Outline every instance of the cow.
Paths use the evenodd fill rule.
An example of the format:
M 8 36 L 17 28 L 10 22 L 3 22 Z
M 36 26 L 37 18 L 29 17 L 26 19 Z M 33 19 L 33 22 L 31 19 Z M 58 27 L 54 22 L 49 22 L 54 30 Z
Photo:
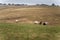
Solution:
M 47 25 L 49 23 L 47 22 L 43 22 L 43 25 Z
M 15 20 L 16 22 L 17 24 L 19 20 Z
M 34 24 L 39 24 L 39 21 L 34 21 Z

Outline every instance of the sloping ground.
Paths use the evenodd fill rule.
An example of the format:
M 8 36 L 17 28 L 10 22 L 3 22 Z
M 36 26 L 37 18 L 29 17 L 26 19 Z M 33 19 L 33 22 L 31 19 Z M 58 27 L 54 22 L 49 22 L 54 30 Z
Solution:
M 50 24 L 53 25 L 60 24 L 60 7 L 26 7 L 28 8 L 22 7 L 7 7 L 3 9 L 3 7 L 1 11 L 0 9 L 0 21 L 2 22 L 6 22 L 10 21 L 11 24 L 11 22 L 15 23 L 15 20 L 19 20 L 21 22 L 20 18 L 21 19 L 25 19 L 28 21 L 36 21 L 34 20 L 42 21 L 46 21 Z M 23 20 L 23 21 L 24 21 L 25 20 Z

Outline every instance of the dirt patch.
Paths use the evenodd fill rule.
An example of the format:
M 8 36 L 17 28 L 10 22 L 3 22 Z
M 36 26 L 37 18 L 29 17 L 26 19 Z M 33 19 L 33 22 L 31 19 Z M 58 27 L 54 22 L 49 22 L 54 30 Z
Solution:
M 20 23 L 32 23 L 34 22 L 26 18 L 18 18 L 16 19 L 15 17 L 15 19 L 3 20 L 1 20 L 1 22 L 12 23 L 17 23 L 15 22 Z M 17 20 L 19 21 L 16 21 Z

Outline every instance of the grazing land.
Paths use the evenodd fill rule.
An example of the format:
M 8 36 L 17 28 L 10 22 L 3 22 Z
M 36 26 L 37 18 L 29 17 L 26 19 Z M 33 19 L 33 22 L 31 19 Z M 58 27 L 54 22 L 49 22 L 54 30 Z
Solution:
M 0 7 L 0 40 L 60 40 L 60 7 L 27 7 L 13 6 L 6 6 L 4 7 Z M 48 25 L 41 25 L 32 23 L 35 21 L 43 21 L 43 22 L 47 21 L 48 23 Z M 18 22 L 15 21 L 18 20 Z
M 0 10 L 0 21 L 3 22 L 11 23 L 15 23 L 15 20 L 19 20 L 19 23 L 23 22 L 26 23 L 33 23 L 33 21 L 44 21 L 42 22 L 46 21 L 50 24 L 48 25 L 57 25 L 58 24 L 59 26 L 60 22 L 60 7 L 23 7 L 15 6 L 17 7 L 11 6 L 13 7 L 1 7 Z
M 0 40 L 60 40 L 60 26 L 51 26 L 45 25 L 44 27 L 44 25 L 30 24 L 24 24 L 26 23 L 22 24 L 23 23 L 19 24 L 15 23 L 16 24 L 10 23 L 0 23 Z

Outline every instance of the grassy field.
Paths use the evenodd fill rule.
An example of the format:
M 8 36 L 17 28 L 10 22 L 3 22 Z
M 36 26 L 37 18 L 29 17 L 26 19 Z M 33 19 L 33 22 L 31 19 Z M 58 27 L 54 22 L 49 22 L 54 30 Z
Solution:
M 20 23 L 22 24 L 14 23 L 16 24 L 10 23 L 0 23 L 0 40 L 60 40 L 60 26 L 54 26 L 44 25 L 46 26 L 42 25 L 30 24 L 24 24 Z
M 0 40 L 60 40 L 60 7 L 16 7 L 12 6 L 14 7 L 0 7 Z M 33 22 L 37 20 L 38 21 L 44 21 L 42 22 L 47 21 L 48 23 L 48 25 L 44 25 L 34 24 Z M 17 22 L 16 24 L 16 20 L 19 20 L 18 24 Z
M 48 25 L 58 25 L 56 24 L 60 25 L 60 7 L 1 7 L 0 10 L 0 22 L 6 22 L 11 23 L 15 23 L 15 20 L 19 20 L 19 22 L 25 22 L 29 23 L 37 20 L 38 21 L 44 21 L 42 22 L 46 21 L 50 24 Z

